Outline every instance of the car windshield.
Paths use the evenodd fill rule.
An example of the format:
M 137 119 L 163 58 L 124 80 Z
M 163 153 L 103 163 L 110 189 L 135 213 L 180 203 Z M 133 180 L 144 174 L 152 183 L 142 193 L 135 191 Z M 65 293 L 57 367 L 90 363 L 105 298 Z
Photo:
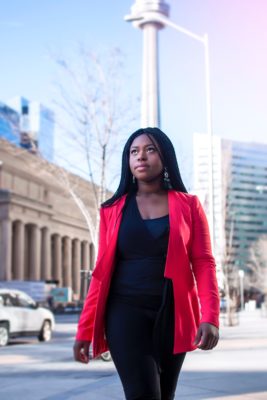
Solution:
M 7 307 L 25 307 L 32 308 L 36 306 L 36 304 L 34 300 L 29 296 L 27 294 L 14 292 L 9 292 L 11 293 L 1 293 L 0 298 L 0 307 L 1 305 L 1 298 L 2 300 L 2 305 L 6 306 Z

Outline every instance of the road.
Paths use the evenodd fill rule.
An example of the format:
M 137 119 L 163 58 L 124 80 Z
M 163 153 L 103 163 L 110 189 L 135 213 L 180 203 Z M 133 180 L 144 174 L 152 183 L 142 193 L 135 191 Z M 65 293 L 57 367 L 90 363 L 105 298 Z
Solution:
M 50 343 L 40 343 L 34 338 L 19 340 L 13 340 L 9 346 L 0 349 L 0 400 L 72 400 L 118 400 L 124 398 L 119 380 L 112 362 L 104 362 L 100 360 L 91 360 L 89 366 L 75 363 L 72 358 L 72 345 L 75 332 L 77 319 L 76 315 L 56 316 L 57 324 L 53 339 Z M 225 327 L 222 323 L 220 343 L 216 349 L 210 352 L 196 351 L 187 355 L 177 390 L 176 399 L 183 400 L 267 400 L 267 318 L 261 317 L 259 311 L 243 311 L 240 316 L 240 324 L 234 327 Z

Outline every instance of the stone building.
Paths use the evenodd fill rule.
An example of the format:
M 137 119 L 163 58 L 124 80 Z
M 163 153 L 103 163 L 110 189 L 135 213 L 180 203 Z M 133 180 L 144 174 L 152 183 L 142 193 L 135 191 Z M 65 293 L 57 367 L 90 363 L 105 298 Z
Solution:
M 60 182 L 60 174 L 68 175 L 68 180 L 79 191 L 79 195 L 87 206 L 93 211 L 93 201 L 90 195 L 92 188 L 89 182 L 54 165 L 26 151 L 16 147 L 5 140 L 0 139 L 0 281 L 10 280 L 55 281 L 59 287 L 72 287 L 74 299 L 79 299 L 81 295 L 81 282 L 84 287 L 80 271 L 92 269 L 94 261 L 94 250 L 85 219 L 66 189 Z

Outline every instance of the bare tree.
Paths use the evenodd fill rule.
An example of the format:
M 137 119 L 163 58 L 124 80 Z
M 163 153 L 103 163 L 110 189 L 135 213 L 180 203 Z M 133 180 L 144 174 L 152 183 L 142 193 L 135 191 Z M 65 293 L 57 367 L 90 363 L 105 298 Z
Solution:
M 125 80 L 123 70 L 123 57 L 119 49 L 114 49 L 106 55 L 98 55 L 80 46 L 76 54 L 75 61 L 59 58 L 56 61 L 65 80 L 58 81 L 56 85 L 60 94 L 60 99 L 55 102 L 59 109 L 61 118 L 57 122 L 64 132 L 64 136 L 67 140 L 85 161 L 89 178 L 92 183 L 98 183 L 98 192 L 94 192 L 96 204 L 100 204 L 105 198 L 105 189 L 108 185 L 107 178 L 107 165 L 123 136 L 129 132 L 129 126 L 135 119 L 135 113 L 125 90 Z
M 222 262 L 222 267 L 224 283 L 224 288 L 226 304 L 226 322 L 228 326 L 236 325 L 237 296 L 238 288 L 238 272 L 234 262 L 233 253 L 233 244 L 234 222 L 233 217 L 229 222 L 228 228 L 226 229 L 225 234 L 226 238 L 225 243 L 224 254 Z
M 116 171 L 118 175 L 118 167 L 121 156 L 117 154 L 120 149 L 120 145 L 128 133 L 137 117 L 137 100 L 132 102 L 126 89 L 126 79 L 122 53 L 116 48 L 102 55 L 97 54 L 80 45 L 73 58 L 61 57 L 54 58 L 59 69 L 59 76 L 55 84 L 57 91 L 55 106 L 58 112 L 56 120 L 57 128 L 57 133 L 60 133 L 60 153 L 57 158 L 66 168 L 88 180 L 88 189 L 87 196 L 93 200 L 93 208 L 87 208 L 79 189 L 79 180 L 74 181 L 64 168 L 59 168 L 55 165 L 47 163 L 42 157 L 29 131 L 26 138 L 30 143 L 30 151 L 38 156 L 38 163 L 42 160 L 43 166 L 39 174 L 52 175 L 73 199 L 86 221 L 95 250 L 97 252 L 99 221 L 99 215 L 98 211 L 101 203 L 105 200 Z M 32 158 L 30 168 L 34 168 Z M 20 153 L 28 150 L 20 149 Z M 12 121 L 8 121 L 10 125 Z
M 248 266 L 251 274 L 248 275 L 248 281 L 249 285 L 257 289 L 265 295 L 265 302 L 267 303 L 267 234 L 262 234 L 251 246 L 249 250 L 250 254 L 250 262 Z
M 231 326 L 236 325 L 237 321 L 236 316 L 238 286 L 238 272 L 235 264 L 234 253 L 234 246 L 233 248 L 234 241 L 235 219 L 236 217 L 232 206 L 230 193 L 231 181 L 231 151 L 230 144 L 226 144 L 224 150 L 224 156 L 222 162 L 222 189 L 221 187 L 223 203 L 222 204 L 224 240 L 222 259 L 222 267 L 226 305 L 226 325 Z
M 56 84 L 60 97 L 55 103 L 58 108 L 60 117 L 57 121 L 63 140 L 68 153 L 70 148 L 74 159 L 78 157 L 77 167 L 85 171 L 83 176 L 90 180 L 91 191 L 94 201 L 96 219 L 89 215 L 84 205 L 66 179 L 66 175 L 61 178 L 65 183 L 75 202 L 87 220 L 91 236 L 96 247 L 98 234 L 99 216 L 98 212 L 100 205 L 106 198 L 107 190 L 114 178 L 113 164 L 116 163 L 118 174 L 118 163 L 116 159 L 118 148 L 129 132 L 129 128 L 136 119 L 137 112 L 125 89 L 125 75 L 122 52 L 116 48 L 105 54 L 100 55 L 93 52 L 80 45 L 75 54 L 75 58 L 70 60 L 65 57 L 57 57 L 56 61 L 59 68 L 61 77 Z

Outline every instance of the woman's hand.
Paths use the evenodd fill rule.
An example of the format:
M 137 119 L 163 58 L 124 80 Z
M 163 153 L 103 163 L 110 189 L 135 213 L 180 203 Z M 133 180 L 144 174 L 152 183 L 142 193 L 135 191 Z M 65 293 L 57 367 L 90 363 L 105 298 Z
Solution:
M 82 363 L 89 363 L 89 355 L 90 341 L 75 341 L 73 348 L 74 360 Z
M 214 348 L 217 344 L 219 339 L 219 331 L 217 327 L 209 323 L 203 323 L 205 322 L 201 323 L 198 329 L 194 343 L 199 349 L 206 350 L 210 350 Z

